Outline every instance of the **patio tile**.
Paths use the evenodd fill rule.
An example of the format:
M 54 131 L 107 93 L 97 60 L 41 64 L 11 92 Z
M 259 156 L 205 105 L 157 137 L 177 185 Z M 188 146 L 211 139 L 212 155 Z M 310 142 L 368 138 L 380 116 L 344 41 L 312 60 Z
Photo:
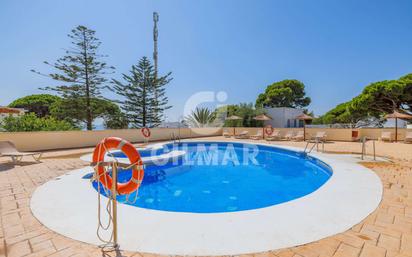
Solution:
M 306 257 L 317 257 L 320 255 L 315 251 L 312 250 L 306 245 L 302 246 L 301 246 L 294 249 L 294 252 L 301 256 Z
M 5 257 L 6 255 L 6 247 L 5 240 L 2 238 L 0 238 L 0 257 Z
M 361 239 L 360 238 L 350 234 L 346 233 L 344 234 L 340 234 L 336 236 L 337 239 L 343 242 L 348 245 L 352 246 L 356 248 L 361 248 L 363 245 L 365 241 Z
M 292 257 L 296 254 L 293 251 L 289 250 L 277 250 L 272 252 L 274 253 L 276 257 Z
M 4 227 L 4 233 L 6 238 L 11 237 L 12 237 L 23 234 L 24 232 L 24 228 L 22 224 L 15 224 L 17 225 L 8 226 Z
M 359 255 L 360 251 L 360 249 L 346 244 L 342 243 L 337 250 L 333 256 L 334 257 L 356 257 Z
M 74 244 L 73 240 L 67 239 L 63 237 L 55 235 L 52 239 L 51 239 L 54 246 L 58 251 L 62 250 L 69 247 Z
M 33 252 L 38 252 L 43 250 L 48 249 L 50 248 L 55 250 L 54 246 L 51 240 L 45 240 L 47 241 L 42 241 L 37 243 L 33 243 L 30 241 L 29 240 Z
M 252 256 L 257 257 L 275 257 L 275 255 L 271 252 L 264 252 L 262 253 L 255 254 Z
M 363 247 L 363 248 L 361 252 L 360 257 L 385 257 L 386 253 L 386 249 L 379 247 L 374 246 L 367 244 Z
M 406 233 L 402 235 L 401 244 L 401 251 L 402 253 L 406 253 L 412 255 L 412 234 L 406 234 Z
M 388 250 L 398 251 L 400 247 L 400 239 L 382 234 L 379 239 L 378 244 L 378 246 L 382 247 Z
M 19 257 L 27 255 L 31 253 L 31 249 L 30 248 L 28 240 L 7 246 L 7 256 L 10 257 Z

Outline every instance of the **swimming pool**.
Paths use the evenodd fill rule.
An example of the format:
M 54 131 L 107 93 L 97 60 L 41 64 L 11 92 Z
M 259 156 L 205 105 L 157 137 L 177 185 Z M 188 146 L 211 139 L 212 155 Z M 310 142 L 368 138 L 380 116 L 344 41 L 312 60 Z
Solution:
M 293 200 L 307 195 L 321 187 L 332 175 L 331 168 L 326 164 L 316 159 L 297 152 L 268 146 L 239 143 L 209 142 L 187 142 L 176 144 L 165 144 L 161 150 L 157 149 L 151 153 L 145 152 L 144 156 L 148 156 L 177 150 L 186 151 L 185 155 L 180 159 L 145 167 L 145 176 L 137 196 L 133 193 L 127 197 L 123 196 L 118 197 L 119 202 L 143 208 L 166 211 L 181 212 L 204 213 L 231 212 L 262 208 Z M 131 176 L 131 170 L 119 172 L 118 182 L 127 182 Z M 121 158 L 126 156 L 119 152 L 114 155 Z M 92 184 L 97 190 L 97 182 Z

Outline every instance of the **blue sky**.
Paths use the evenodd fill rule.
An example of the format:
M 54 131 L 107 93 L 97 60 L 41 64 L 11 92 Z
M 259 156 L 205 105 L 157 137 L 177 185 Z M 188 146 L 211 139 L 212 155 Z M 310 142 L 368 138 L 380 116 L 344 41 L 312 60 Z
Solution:
M 80 23 L 97 31 L 97 36 L 102 42 L 101 52 L 108 55 L 107 63 L 116 67 L 114 77 L 118 78 L 143 56 L 152 56 L 152 11 L 160 13 L 159 30 L 159 63 L 161 74 L 172 70 L 174 80 L 169 84 L 167 93 L 173 108 L 167 114 L 168 120 L 174 120 L 181 115 L 185 101 L 193 94 L 200 91 L 225 91 L 228 95 L 227 103 L 252 102 L 271 83 L 285 79 L 298 79 L 305 83 L 307 94 L 313 99 L 309 109 L 318 114 L 322 114 L 337 104 L 348 100 L 355 96 L 370 82 L 397 78 L 412 71 L 412 1 L 322 0 L 311 1 L 303 0 L 252 0 L 142 1 L 130 0 L 108 1 L 63 0 L 55 1 L 4 0 L 0 2 L 0 29 L 1 33 L 0 48 L 0 105 L 6 105 L 18 97 L 40 92 L 39 87 L 53 85 L 53 81 L 30 72 L 32 68 L 45 72 L 51 71 L 42 62 L 55 60 L 64 54 L 63 49 L 69 46 L 68 32 Z

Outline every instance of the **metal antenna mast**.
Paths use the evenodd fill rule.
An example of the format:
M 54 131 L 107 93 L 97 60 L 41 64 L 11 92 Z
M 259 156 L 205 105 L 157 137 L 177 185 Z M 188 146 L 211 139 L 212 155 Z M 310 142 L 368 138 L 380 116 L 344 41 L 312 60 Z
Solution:
M 153 12 L 153 20 L 154 24 L 153 31 L 154 49 L 153 55 L 154 63 L 155 74 L 155 78 L 157 78 L 158 70 L 158 54 L 157 47 L 158 33 L 157 24 L 159 20 L 159 16 L 157 12 Z

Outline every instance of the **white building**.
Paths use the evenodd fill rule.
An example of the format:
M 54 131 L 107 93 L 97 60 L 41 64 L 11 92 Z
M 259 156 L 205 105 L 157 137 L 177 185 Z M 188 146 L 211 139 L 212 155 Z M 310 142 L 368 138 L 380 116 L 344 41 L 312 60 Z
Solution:
M 189 127 L 184 123 L 180 122 L 176 121 L 177 122 L 164 121 L 166 122 L 162 122 L 159 127 L 164 128 L 184 128 Z
M 17 108 L 1 107 L 0 105 L 0 121 L 7 117 L 12 116 L 16 117 L 24 114 L 25 112 L 25 110 L 21 108 Z
M 383 125 L 383 127 L 392 128 L 394 128 L 396 123 L 396 122 L 394 118 L 389 118 Z M 397 119 L 397 127 L 400 128 L 406 128 L 408 123 L 407 121 L 401 119 Z
M 304 110 L 302 109 L 298 109 L 286 107 L 277 107 L 273 108 L 265 108 L 267 115 L 271 117 L 272 119 L 273 120 L 265 121 L 265 125 L 271 125 L 272 127 L 281 128 L 294 128 L 303 127 L 304 124 L 302 120 L 297 120 L 296 117 L 302 114 Z

